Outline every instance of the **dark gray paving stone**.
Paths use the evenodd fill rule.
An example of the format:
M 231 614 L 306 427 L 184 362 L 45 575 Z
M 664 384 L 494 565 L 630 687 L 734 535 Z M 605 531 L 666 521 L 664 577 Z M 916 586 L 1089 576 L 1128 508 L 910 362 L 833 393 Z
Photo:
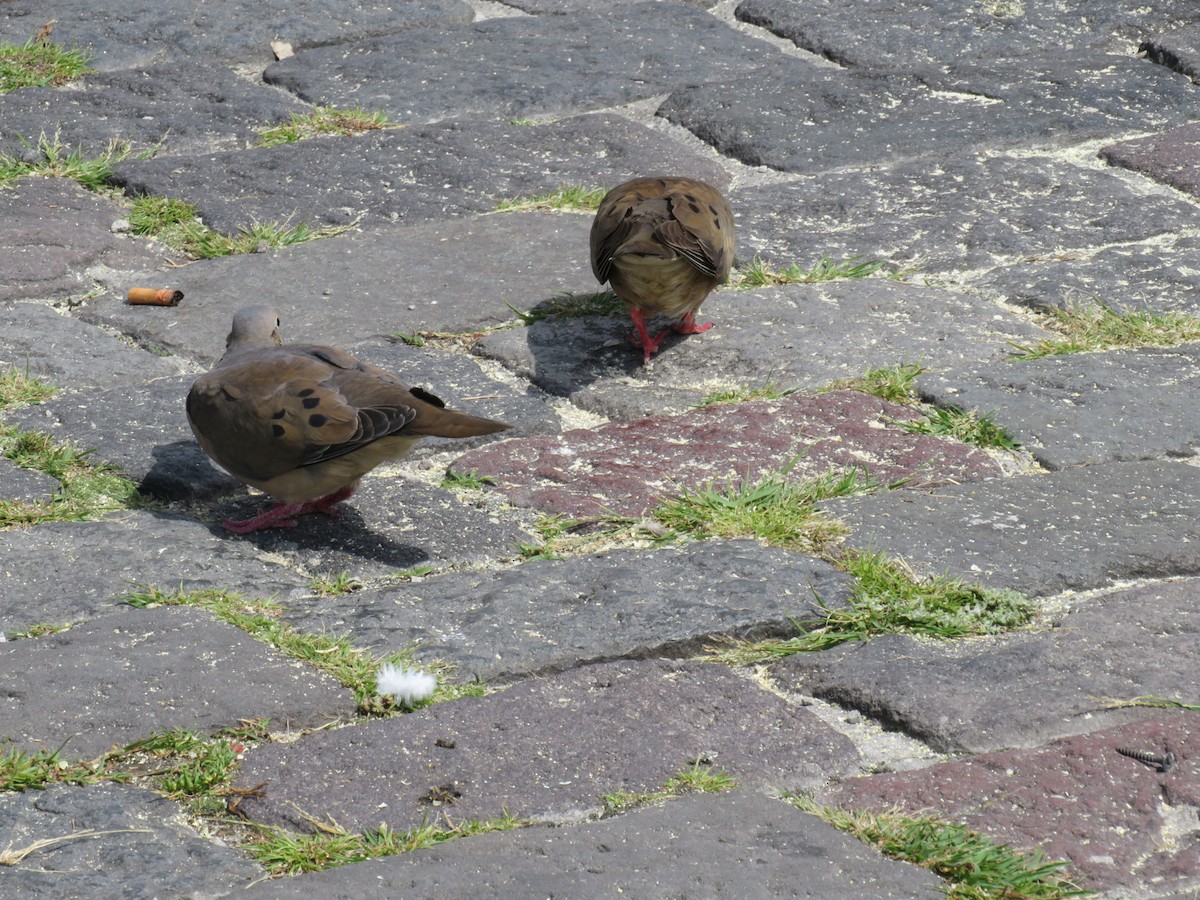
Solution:
M 240 537 L 227 536 L 227 541 L 249 543 L 289 562 L 293 566 L 313 575 L 346 572 L 360 580 L 385 576 L 417 566 L 431 565 L 437 568 L 455 564 L 476 564 L 518 557 L 520 544 L 532 542 L 532 535 L 463 496 L 400 476 L 377 472 L 368 476 L 353 497 L 338 506 L 335 518 L 313 513 L 299 518 L 295 527 L 264 530 Z M 269 498 L 258 494 L 222 504 L 211 512 L 217 520 L 251 518 Z M 224 531 L 214 523 L 213 532 L 224 535 Z
M 987 365 L 920 376 L 916 385 L 921 394 L 936 404 L 988 413 L 1047 469 L 1120 461 L 1193 456 L 1200 443 L 1200 345 L 1192 344 L 1170 349 L 1147 348 L 1067 355 Z
M 177 515 L 125 510 L 100 521 L 53 523 L 26 529 L 0 532 L 0 557 L 5 561 L 0 573 L 0 631 L 17 632 L 42 623 L 67 624 L 122 610 L 119 599 L 143 586 L 174 590 L 228 589 L 253 597 L 275 597 L 280 601 L 309 595 L 308 580 L 277 564 L 260 558 L 250 547 L 214 536 L 205 526 Z
M 36 470 L 20 467 L 7 458 L 0 458 L 0 499 L 29 503 L 48 502 L 62 486 L 58 479 Z
M 104 784 L 80 787 L 53 783 L 45 789 L 0 795 L 0 845 L 18 852 L 41 840 L 56 842 L 34 852 L 0 876 L 7 898 L 125 897 L 130 898 L 224 896 L 262 876 L 262 869 L 240 852 L 201 836 L 188 825 L 179 807 L 154 792 L 126 785 Z
M 312 226 L 345 225 L 360 219 L 365 228 L 398 222 L 417 223 L 494 210 L 497 199 L 534 195 L 577 184 L 612 186 L 645 172 L 666 172 L 700 178 L 722 189 L 730 179 L 717 161 L 697 155 L 667 136 L 616 115 L 601 114 L 568 118 L 544 125 L 509 124 L 505 121 L 461 121 L 368 133 L 354 137 L 302 141 L 276 147 L 198 156 L 126 161 L 115 168 L 111 181 L 133 194 L 151 193 L 180 198 L 194 204 L 208 226 L 229 234 L 253 222 L 306 222 Z
M 561 560 L 536 560 L 499 572 L 452 573 L 394 587 L 287 604 L 286 621 L 302 631 L 344 634 L 355 644 L 384 654 L 416 644 L 418 659 L 441 659 L 457 665 L 456 681 L 479 676 L 491 684 L 527 675 L 560 672 L 581 664 L 624 658 L 693 655 L 720 636 L 754 639 L 795 634 L 794 620 L 816 611 L 818 598 L 829 607 L 843 607 L 849 600 L 848 578 L 826 563 L 804 555 L 761 546 L 755 542 L 713 540 L 660 549 L 618 551 Z
M 314 669 L 287 657 L 205 612 L 183 607 L 165 607 L 156 609 L 127 609 L 52 635 L 9 642 L 0 654 L 0 680 L 6 686 L 0 705 L 3 714 L 0 737 L 24 749 L 55 749 L 65 743 L 63 758 L 91 759 L 110 749 L 163 730 L 186 728 L 209 734 L 244 719 L 264 717 L 295 728 L 318 727 L 354 712 L 354 694 Z
M 1053 50 L 1085 49 L 1131 55 L 1147 31 L 1166 29 L 1198 19 L 1194 6 L 1185 0 L 1175 0 L 1137 8 L 1102 0 L 1066 4 L 1050 0 L 1027 0 L 1019 4 L 996 5 L 994 13 L 986 4 L 965 5 L 951 0 L 895 0 L 884 5 L 867 0 L 816 0 L 800 6 L 781 0 L 745 0 L 736 7 L 736 18 L 766 28 L 805 49 L 851 67 L 903 69 L 944 67 L 967 60 L 1021 57 Z
M 725 83 L 694 86 L 673 93 L 657 113 L 686 128 L 722 152 L 745 163 L 793 172 L 810 173 L 948 156 L 966 151 L 1001 150 L 1015 147 L 1048 146 L 1187 122 L 1195 105 L 1194 86 L 1184 77 L 1164 78 L 1161 68 L 1143 60 L 1120 56 L 1076 53 L 1029 60 L 988 62 L 956 67 L 944 75 L 917 75 L 831 68 L 796 59 L 781 60 L 768 80 L 755 73 Z
M 181 366 L 178 360 L 161 357 L 141 349 L 101 329 L 38 303 L 17 302 L 7 306 L 0 306 L 0 369 L 14 369 L 35 376 L 40 380 L 68 392 L 84 389 L 108 388 L 180 373 Z
M 148 345 L 165 347 L 210 364 L 222 355 L 233 314 L 250 301 L 273 304 L 282 318 L 285 335 L 344 347 L 371 335 L 420 332 L 469 332 L 516 319 L 512 307 L 524 311 L 560 293 L 598 290 L 586 257 L 591 216 L 526 212 L 475 216 L 411 226 L 396 226 L 304 243 L 277 251 L 201 261 L 142 279 L 184 291 L 185 301 L 170 310 L 125 304 L 126 280 L 109 282 L 110 293 L 89 301 L 81 314 L 88 319 L 110 325 Z
M 1200 794 L 1200 725 L 1191 713 L 1168 714 L 1088 735 L 1063 739 L 1032 750 L 1006 750 L 910 772 L 854 778 L 823 793 L 819 800 L 850 808 L 899 809 L 955 820 L 1016 848 L 1039 848 L 1051 859 L 1070 860 L 1069 876 L 1086 889 L 1140 891 L 1132 896 L 1165 897 L 1200 884 L 1200 840 L 1195 823 Z M 1118 747 L 1164 754 L 1168 746 L 1175 754 L 1176 764 L 1165 774 L 1117 752 Z
M 768 70 L 772 62 L 784 59 L 780 52 L 736 30 L 703 11 L 683 5 L 654 2 L 606 7 L 575 15 L 499 17 L 442 30 L 435 41 L 424 31 L 403 32 L 381 38 L 303 52 L 268 66 L 263 80 L 287 89 L 309 102 L 344 106 L 357 103 L 386 110 L 397 122 L 422 123 L 453 117 L 505 118 L 583 112 L 644 100 L 676 88 L 703 83 L 722 83 L 738 73 Z
M 234 0 L 209 0 L 201 10 L 186 0 L 131 0 L 99 17 L 87 0 L 14 0 L 6 2 L 0 21 L 0 38 L 24 45 L 49 19 L 55 22 L 51 36 L 56 43 L 88 49 L 94 69 L 110 70 L 180 59 L 205 58 L 226 62 L 265 65 L 274 58 L 269 44 L 276 40 L 290 42 L 296 50 L 410 29 L 471 21 L 472 8 L 459 0 L 400 0 L 394 3 L 357 0 L 341 5 L 336 15 L 318 0 L 267 0 L 250 8 Z
M 758 794 L 740 792 L 716 796 L 694 795 L 606 820 L 560 829 L 529 828 L 480 836 L 409 854 L 256 886 L 246 896 L 284 898 L 318 896 L 341 900 L 382 892 L 400 896 L 458 898 L 488 896 L 605 896 L 742 898 L 751 897 L 827 898 L 846 895 L 867 900 L 938 897 L 938 880 L 917 867 L 884 858 L 863 844 L 784 802 Z
M 941 752 L 982 752 L 1013 747 L 1031 747 L 1051 739 L 1091 732 L 1156 714 L 1148 708 L 1105 709 L 1101 697 L 1127 700 L 1144 695 L 1185 698 L 1200 695 L 1200 611 L 1195 604 L 1200 582 L 1190 579 L 1132 588 L 1077 602 L 1066 615 L 1056 616 L 1050 628 L 971 641 L 925 641 L 895 634 L 817 654 L 798 654 L 771 668 L 774 676 L 789 688 L 858 710 L 922 740 Z
M 907 491 L 825 502 L 825 509 L 851 526 L 850 545 L 905 558 L 920 575 L 950 574 L 996 588 L 1008 588 L 1038 596 L 1105 586 L 1122 579 L 1200 574 L 1200 468 L 1182 463 L 1155 461 L 1096 465 L 1050 473 L 940 487 L 931 494 Z
M 1104 147 L 1099 154 L 1108 164 L 1132 170 L 1194 196 L 1200 196 L 1200 168 L 1196 165 L 1200 155 L 1200 123 L 1193 123 L 1145 137 L 1124 141 Z
M 998 308 L 988 297 L 880 279 L 858 281 L 716 292 L 701 309 L 701 319 L 714 321 L 714 329 L 688 337 L 669 335 L 648 367 L 626 338 L 632 327 L 627 317 L 548 318 L 525 328 L 494 332 L 474 344 L 474 352 L 496 360 L 549 393 L 569 397 L 573 403 L 616 420 L 684 412 L 713 391 L 773 384 L 810 390 L 884 366 L 918 362 L 931 370 L 1002 359 L 1012 351 L 1011 343 L 1032 343 L 1047 333 Z
M 1195 82 L 1200 76 L 1200 27 L 1193 25 L 1154 35 L 1141 43 L 1139 50 L 1147 59 L 1186 75 Z
M 595 10 L 595 4 L 588 0 L 515 0 L 504 5 L 533 15 L 554 15 L 587 13 Z M 701 9 L 711 10 L 719 4 L 719 0 L 678 0 L 678 2 Z M 605 6 L 644 4 L 644 0 L 615 0 Z
M 586 667 L 552 678 L 526 680 L 498 694 L 440 704 L 403 717 L 365 722 L 352 728 L 311 734 L 288 745 L 268 744 L 247 752 L 236 785 L 251 786 L 270 780 L 264 797 L 244 797 L 238 810 L 253 821 L 307 831 L 313 827 L 303 814 L 333 819 L 352 831 L 384 823 L 399 830 L 436 818 L 442 807 L 430 808 L 429 797 L 443 788 L 460 796 L 443 810 L 454 820 L 512 815 L 554 821 L 575 821 L 600 811 L 602 794 L 617 790 L 653 790 L 701 758 L 733 775 L 741 786 L 793 789 L 814 785 L 857 769 L 857 754 L 852 743 L 804 708 L 795 707 L 723 667 L 704 663 L 658 661 L 612 663 Z
M 155 268 L 168 261 L 139 240 L 112 234 L 111 223 L 128 215 L 124 209 L 64 178 L 21 178 L 0 192 L 0 302 L 22 299 L 60 299 L 85 294 L 95 286 L 89 271 L 100 264 L 114 269 Z
M 1200 306 L 1200 240 L 1187 236 L 1169 236 L 1150 245 L 1138 244 L 1105 248 L 1090 256 L 1083 253 L 1054 254 L 995 269 L 972 281 L 972 286 L 1010 302 L 1041 311 L 1091 305 L 1097 301 L 1119 312 L 1199 313 Z
M 828 173 L 792 184 L 740 188 L 729 192 L 730 203 L 739 213 L 739 254 L 745 259 L 757 253 L 782 264 L 795 263 L 797 255 L 881 258 L 897 266 L 913 265 L 920 274 L 990 267 L 1011 261 L 1175 233 L 1200 223 L 1200 211 L 1186 201 L 1157 197 L 1151 204 L 1115 174 L 1077 167 L 1054 158 L 990 156 L 908 163 L 866 172 Z
M 50 87 L 25 89 L 0 95 L 0 117 L 6 122 L 0 151 L 22 158 L 43 134 L 61 144 L 61 154 L 77 151 L 87 158 L 102 156 L 112 141 L 129 141 L 135 153 L 154 149 L 156 154 L 201 153 L 222 149 L 240 149 L 252 144 L 257 136 L 256 128 L 289 121 L 289 114 L 305 112 L 308 106 L 281 92 L 236 76 L 229 68 L 191 59 L 179 59 L 155 65 L 96 74 L 73 83 L 70 90 Z
M 570 516 L 605 515 L 640 516 L 684 488 L 753 482 L 791 466 L 788 479 L 801 480 L 833 470 L 858 469 L 884 485 L 907 479 L 910 487 L 995 477 L 1002 469 L 984 452 L 952 440 L 909 432 L 887 421 L 919 418 L 913 410 L 856 391 L 836 391 L 813 396 L 792 395 L 775 401 L 757 401 L 699 409 L 686 414 L 574 430 L 560 435 L 518 438 L 468 453 L 454 461 L 450 470 L 486 474 L 514 505 Z

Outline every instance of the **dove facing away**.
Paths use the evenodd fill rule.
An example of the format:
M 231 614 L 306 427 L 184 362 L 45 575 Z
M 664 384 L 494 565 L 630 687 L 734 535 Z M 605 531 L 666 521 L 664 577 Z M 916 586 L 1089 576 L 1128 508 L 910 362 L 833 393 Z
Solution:
M 315 511 L 335 515 L 334 505 L 351 496 L 366 473 L 382 463 L 404 457 L 421 436 L 467 437 L 495 433 L 511 427 L 505 423 L 448 410 L 440 399 L 336 348 L 311 344 L 282 344 L 275 310 L 266 305 L 244 307 L 235 315 L 224 355 L 214 368 L 194 381 L 185 404 L 189 423 L 204 453 L 237 479 L 279 500 L 249 519 L 222 523 L 229 531 L 241 534 L 269 527 L 293 526 L 296 516 Z
M 710 292 L 727 279 L 735 252 L 734 220 L 730 207 L 719 191 L 704 182 L 680 177 L 653 177 L 630 180 L 609 191 L 600 204 L 590 232 L 590 255 L 593 274 L 602 284 L 607 281 L 616 295 L 628 306 L 636 331 L 629 336 L 632 343 L 642 348 L 647 364 L 667 332 L 649 337 L 645 319 L 661 313 L 677 320 L 670 329 L 682 334 L 700 333 L 712 327 L 712 322 L 696 325 L 694 315 Z

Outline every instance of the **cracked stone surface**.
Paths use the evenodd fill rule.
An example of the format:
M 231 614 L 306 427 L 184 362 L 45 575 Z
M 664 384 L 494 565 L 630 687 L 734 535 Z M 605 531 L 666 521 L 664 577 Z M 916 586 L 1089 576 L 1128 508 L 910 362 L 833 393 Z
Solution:
M 269 780 L 265 796 L 244 796 L 237 809 L 252 821 L 311 831 L 303 813 L 336 820 L 346 828 L 377 827 L 382 820 L 394 829 L 410 828 L 444 811 L 456 820 L 514 815 L 562 824 L 599 813 L 605 792 L 654 790 L 699 758 L 720 766 L 745 787 L 766 786 L 796 790 L 853 770 L 856 754 L 850 741 L 803 708 L 795 707 L 722 667 L 690 662 L 650 661 L 601 664 L 546 679 L 528 679 L 498 694 L 438 705 L 409 715 L 316 734 L 295 745 L 268 744 L 248 752 L 237 781 L 243 788 Z

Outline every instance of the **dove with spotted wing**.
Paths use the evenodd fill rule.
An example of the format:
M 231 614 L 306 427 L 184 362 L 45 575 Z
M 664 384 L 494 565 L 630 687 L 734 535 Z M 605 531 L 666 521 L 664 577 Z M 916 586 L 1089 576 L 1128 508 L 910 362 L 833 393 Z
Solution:
M 432 435 L 457 438 L 491 434 L 511 427 L 505 423 L 448 410 L 440 399 L 336 348 L 311 344 L 282 344 L 276 312 L 268 306 L 248 306 L 235 315 L 225 354 L 212 370 L 194 381 L 185 404 L 189 423 L 203 451 L 237 479 L 279 500 L 248 520 L 223 522 L 228 531 L 239 533 L 295 525 L 295 517 L 314 511 L 335 515 L 334 505 L 352 495 L 363 476 L 380 464 L 404 457 L 420 437 Z

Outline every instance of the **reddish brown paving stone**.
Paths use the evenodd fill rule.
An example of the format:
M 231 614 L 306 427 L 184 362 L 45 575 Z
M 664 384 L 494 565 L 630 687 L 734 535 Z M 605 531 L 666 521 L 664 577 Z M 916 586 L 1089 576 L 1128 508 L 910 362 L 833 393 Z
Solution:
M 980 480 L 1001 475 L 1000 467 L 983 451 L 943 438 L 910 434 L 887 420 L 911 420 L 917 416 L 912 410 L 852 390 L 706 408 L 676 416 L 618 423 L 558 435 L 516 439 L 465 454 L 452 465 L 452 470 L 490 476 L 513 504 L 569 515 L 642 515 L 664 497 L 677 494 L 681 488 L 741 479 L 751 482 L 796 460 L 789 477 L 797 480 L 835 468 L 862 467 L 875 479 L 886 484 L 909 478 L 908 487 Z
M 1100 151 L 1100 156 L 1110 164 L 1135 171 L 1195 196 L 1200 196 L 1200 123 L 1192 123 L 1149 136 L 1108 145 Z
M 1194 713 L 1173 713 L 1095 733 L 1059 740 L 1033 750 L 998 751 L 921 770 L 852 779 L 823 793 L 819 801 L 840 807 L 882 810 L 894 807 L 909 813 L 926 812 L 938 818 L 960 822 L 1016 849 L 1039 848 L 1050 858 L 1070 860 L 1074 879 L 1088 889 L 1145 888 L 1164 890 L 1200 882 L 1200 721 Z M 1120 754 L 1117 747 L 1163 754 L 1169 747 L 1176 762 L 1166 773 Z

